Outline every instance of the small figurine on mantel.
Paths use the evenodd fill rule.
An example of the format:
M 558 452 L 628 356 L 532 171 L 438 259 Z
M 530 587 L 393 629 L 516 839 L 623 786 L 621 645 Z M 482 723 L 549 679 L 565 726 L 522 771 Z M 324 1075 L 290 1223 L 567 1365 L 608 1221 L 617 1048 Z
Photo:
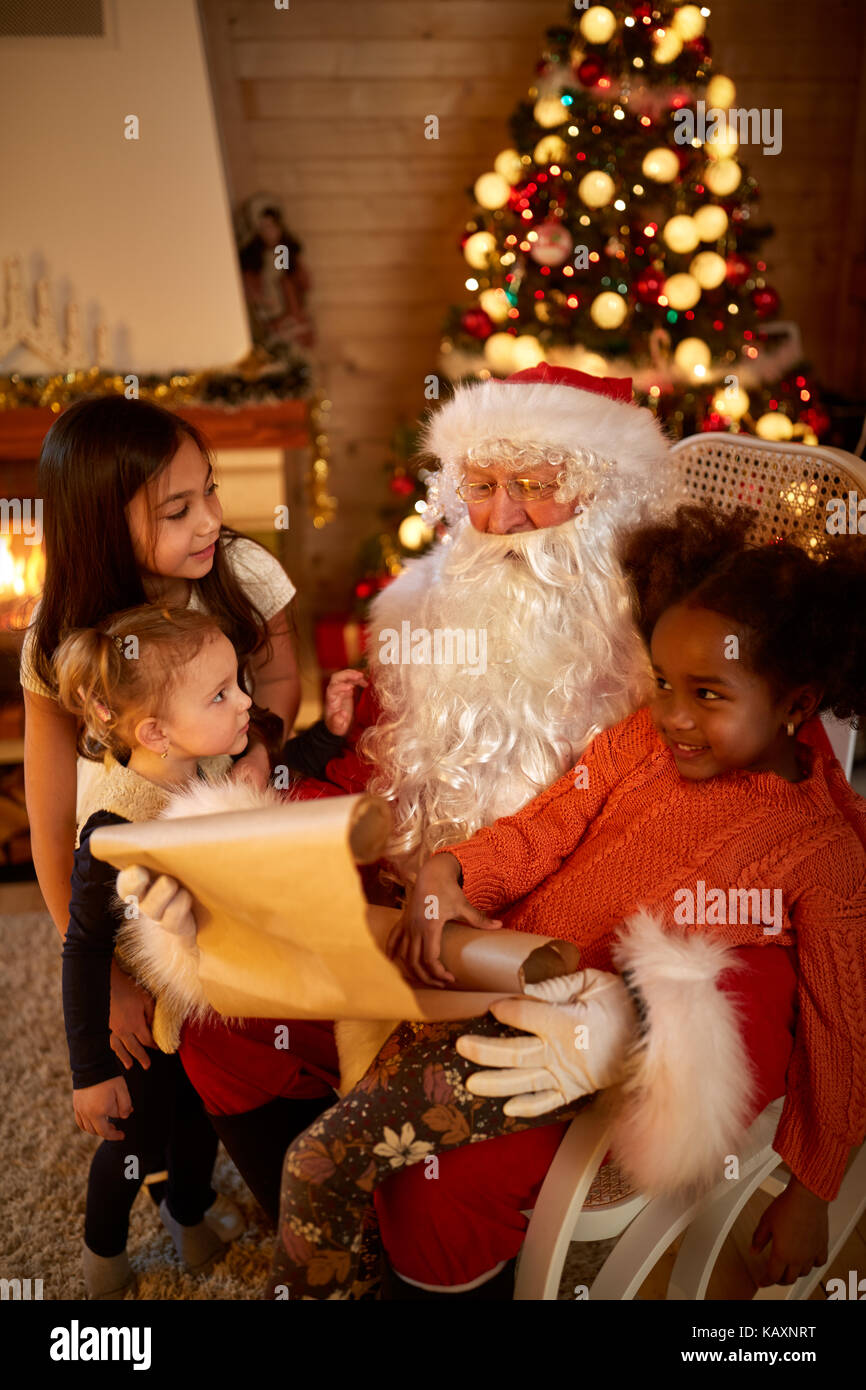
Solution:
M 314 340 L 313 328 L 305 304 L 310 280 L 301 258 L 302 244 L 287 230 L 281 206 L 271 195 L 259 193 L 249 198 L 242 204 L 238 217 L 238 236 L 242 274 L 250 317 L 253 340 L 278 358 L 292 357 L 301 349 L 311 348 Z

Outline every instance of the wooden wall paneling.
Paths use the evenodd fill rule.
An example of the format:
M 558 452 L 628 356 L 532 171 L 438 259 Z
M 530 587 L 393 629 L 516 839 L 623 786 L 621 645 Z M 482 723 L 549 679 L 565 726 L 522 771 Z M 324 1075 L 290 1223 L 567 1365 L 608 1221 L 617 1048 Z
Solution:
M 477 80 L 479 76 L 479 46 L 476 38 L 446 40 L 429 38 L 425 40 L 365 37 L 362 41 L 341 37 L 327 37 L 305 40 L 294 35 L 285 41 L 238 41 L 235 46 L 237 75 L 242 79 L 317 82 L 386 83 L 401 92 L 411 83 L 419 94 L 423 80 L 439 82 L 443 73 L 452 78 Z M 492 36 L 484 42 L 484 81 L 511 75 L 514 59 L 513 38 Z
M 278 119 L 251 125 L 247 132 L 247 142 L 252 155 L 255 159 L 297 162 L 301 160 L 338 158 L 346 168 L 351 167 L 349 160 L 370 159 L 378 166 L 380 179 L 390 180 L 395 164 L 405 162 L 410 142 L 417 137 L 417 112 L 410 115 L 392 115 L 387 118 L 356 118 L 349 122 L 334 116 L 311 123 L 302 118 Z M 498 149 L 497 141 L 503 137 L 503 119 L 488 116 L 467 124 L 458 118 L 440 124 L 440 146 L 445 148 L 445 157 L 472 160 L 481 144 L 490 150 Z M 431 165 L 440 157 L 435 147 L 428 151 Z
M 239 78 L 244 116 L 251 121 L 305 117 L 313 121 L 332 119 L 340 111 L 346 120 L 396 117 L 417 118 L 417 143 L 434 143 L 424 141 L 423 122 L 426 114 L 435 114 L 441 119 L 450 116 L 484 118 L 491 110 L 502 109 L 503 98 L 508 103 L 503 112 L 503 125 L 520 91 L 505 79 L 488 79 L 483 73 L 479 76 L 451 81 L 448 74 L 420 79 L 387 76 L 360 81 L 350 78 L 302 79 Z
M 856 265 L 866 241 L 866 9 L 859 0 L 829 0 L 819 8 L 786 0 L 765 0 L 749 6 L 739 1 L 714 7 L 710 24 L 717 70 L 729 73 L 737 86 L 737 106 L 782 108 L 783 138 L 782 152 L 773 158 L 744 149 L 744 156 L 760 187 L 759 219 L 773 223 L 777 233 L 764 247 L 770 281 L 781 295 L 783 317 L 799 323 L 805 351 L 825 385 L 837 391 L 866 395 L 866 305 L 856 297 Z
M 486 41 L 496 35 L 514 35 L 533 40 L 542 35 L 544 28 L 562 20 L 565 5 L 549 0 L 291 0 L 292 35 L 297 39 L 318 38 L 325 33 L 352 40 L 408 39 L 423 40 L 465 38 Z M 275 12 L 273 0 L 234 0 L 223 8 L 236 41 L 259 38 L 274 39 L 285 33 L 286 12 Z

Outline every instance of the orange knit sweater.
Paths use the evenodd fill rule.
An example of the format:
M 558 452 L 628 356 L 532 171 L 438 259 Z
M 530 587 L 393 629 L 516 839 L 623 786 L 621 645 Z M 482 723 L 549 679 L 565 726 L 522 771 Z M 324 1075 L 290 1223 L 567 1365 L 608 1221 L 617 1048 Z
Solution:
M 568 939 L 581 947 L 582 965 L 612 970 L 611 949 L 621 922 L 639 906 L 658 910 L 674 931 L 710 932 L 731 945 L 796 945 L 799 1009 L 784 1108 L 773 1146 L 805 1186 L 828 1201 L 837 1195 L 850 1147 L 861 1142 L 866 1130 L 866 802 L 851 790 L 836 760 L 801 744 L 812 771 L 797 785 L 773 773 L 731 772 L 696 783 L 679 777 L 673 756 L 655 730 L 648 710 L 644 708 L 594 739 L 577 766 L 524 808 L 447 851 L 461 862 L 465 895 L 478 909 L 501 915 L 506 927 Z M 773 933 L 772 906 L 779 905 L 781 930 Z M 761 901 L 740 891 L 749 889 L 765 890 Z

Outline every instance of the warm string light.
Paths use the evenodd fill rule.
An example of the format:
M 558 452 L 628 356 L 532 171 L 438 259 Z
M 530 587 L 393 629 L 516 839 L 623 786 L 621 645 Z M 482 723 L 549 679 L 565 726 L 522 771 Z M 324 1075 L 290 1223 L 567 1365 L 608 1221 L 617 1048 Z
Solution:
M 326 431 L 327 417 L 332 405 L 330 400 L 317 397 L 311 402 L 310 413 L 314 455 L 308 479 L 308 486 L 313 524 L 316 529 L 320 529 L 333 520 L 336 513 L 337 499 L 328 493 L 329 463 L 329 447 Z

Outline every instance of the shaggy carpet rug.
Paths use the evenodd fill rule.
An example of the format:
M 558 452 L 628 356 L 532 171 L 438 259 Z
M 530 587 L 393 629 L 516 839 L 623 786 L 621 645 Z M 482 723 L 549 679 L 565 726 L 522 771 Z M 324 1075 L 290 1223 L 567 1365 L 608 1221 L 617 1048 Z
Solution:
M 61 961 L 57 932 L 45 911 L 0 915 L 0 1055 L 4 1059 L 0 1071 L 0 1278 L 42 1279 L 44 1300 L 84 1299 L 81 1259 L 86 1185 L 91 1156 L 99 1140 L 80 1131 L 75 1124 L 61 1001 Z M 145 1300 L 213 1300 L 258 1299 L 267 1282 L 274 1236 L 231 1160 L 220 1146 L 213 1185 L 240 1205 L 248 1222 L 246 1232 L 228 1247 L 225 1257 L 204 1277 L 186 1273 L 144 1187 L 132 1209 L 128 1253 L 138 1279 L 136 1297 Z M 573 1247 L 564 1270 L 559 1298 L 573 1300 L 575 1284 L 589 1283 L 614 1242 L 604 1241 L 595 1246 Z
M 86 1181 L 92 1154 L 99 1140 L 78 1130 L 73 1116 L 68 1056 L 62 1017 L 59 944 L 56 930 L 46 912 L 0 916 L 0 1055 L 3 1059 L 0 1081 L 0 1278 L 43 1279 L 43 1299 L 84 1299 L 81 1259 Z M 186 1273 L 144 1187 L 132 1209 L 128 1253 L 138 1279 L 137 1298 L 147 1300 L 258 1299 L 268 1279 L 273 1237 L 257 1205 L 221 1146 L 215 1172 L 215 1187 L 239 1203 L 248 1221 L 247 1231 L 227 1248 L 226 1256 L 204 1277 Z

